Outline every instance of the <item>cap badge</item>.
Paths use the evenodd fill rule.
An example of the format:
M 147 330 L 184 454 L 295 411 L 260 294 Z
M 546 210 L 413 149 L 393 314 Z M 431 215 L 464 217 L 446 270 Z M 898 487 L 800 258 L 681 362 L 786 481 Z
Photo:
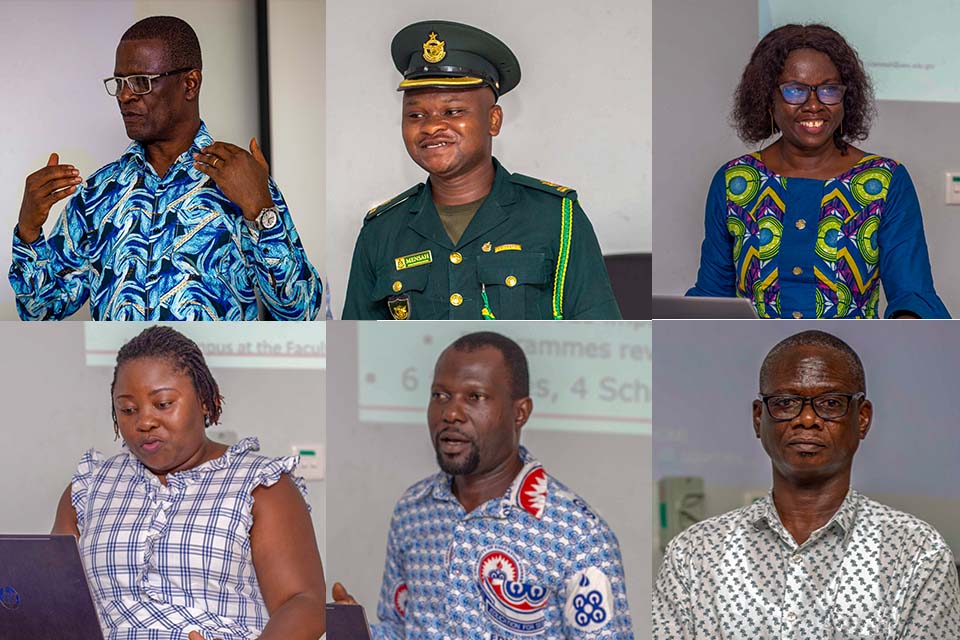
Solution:
M 423 56 L 424 60 L 430 63 L 437 63 L 444 59 L 446 55 L 445 47 L 445 41 L 438 41 L 436 32 L 431 32 L 428 39 L 423 45 Z

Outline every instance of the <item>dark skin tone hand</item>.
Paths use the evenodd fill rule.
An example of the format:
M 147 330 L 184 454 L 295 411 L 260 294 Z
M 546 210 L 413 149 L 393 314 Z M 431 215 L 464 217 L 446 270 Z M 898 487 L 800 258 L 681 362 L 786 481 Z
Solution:
M 503 117 L 502 110 L 496 103 L 493 91 L 486 87 L 476 89 L 452 90 L 427 88 L 404 92 L 402 134 L 408 154 L 418 165 L 429 173 L 433 198 L 437 205 L 451 206 L 482 200 L 491 190 L 495 173 L 492 161 L 492 138 L 499 134 Z
M 28 243 L 35 242 L 39 237 L 45 222 L 53 205 L 75 193 L 82 180 L 76 167 L 68 164 L 60 164 L 58 153 L 51 153 L 46 166 L 31 174 L 27 177 L 18 220 L 17 234 L 21 241 Z
M 825 525 L 840 507 L 849 490 L 853 458 L 861 441 L 868 433 L 872 419 L 872 405 L 868 399 L 852 400 L 845 417 L 829 420 L 819 418 L 808 401 L 798 416 L 791 420 L 775 420 L 760 400 L 753 402 L 753 423 L 755 432 L 772 462 L 774 503 L 783 524 L 799 545 L 805 542 L 812 532 Z M 832 349 L 816 346 L 800 346 L 782 354 L 773 367 L 761 391 L 766 395 L 776 394 L 814 396 L 826 393 L 854 394 L 860 390 L 845 360 Z
M 196 168 L 213 179 L 224 195 L 240 208 L 245 219 L 254 221 L 263 209 L 273 206 L 268 184 L 269 168 L 265 158 L 255 138 L 250 141 L 250 152 L 232 144 L 223 142 L 215 142 L 194 155 Z

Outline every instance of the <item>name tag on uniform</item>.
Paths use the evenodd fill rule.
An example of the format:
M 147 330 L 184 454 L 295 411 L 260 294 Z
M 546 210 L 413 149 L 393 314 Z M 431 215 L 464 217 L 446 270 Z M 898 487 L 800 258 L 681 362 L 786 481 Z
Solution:
M 395 261 L 396 270 L 402 270 L 409 268 L 431 263 L 432 261 L 432 254 L 430 250 L 420 252 L 396 258 Z
M 521 251 L 523 247 L 519 244 L 503 244 L 495 247 L 494 252 L 498 253 L 502 251 Z

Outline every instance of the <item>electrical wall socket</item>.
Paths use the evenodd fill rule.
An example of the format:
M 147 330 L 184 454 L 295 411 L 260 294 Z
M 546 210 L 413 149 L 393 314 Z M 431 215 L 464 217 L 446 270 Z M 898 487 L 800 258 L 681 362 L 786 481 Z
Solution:
M 313 481 L 324 480 L 325 476 L 325 453 L 323 444 L 307 444 L 303 445 L 293 445 L 292 448 L 294 455 L 299 455 L 301 461 L 295 472 L 302 476 L 307 481 Z

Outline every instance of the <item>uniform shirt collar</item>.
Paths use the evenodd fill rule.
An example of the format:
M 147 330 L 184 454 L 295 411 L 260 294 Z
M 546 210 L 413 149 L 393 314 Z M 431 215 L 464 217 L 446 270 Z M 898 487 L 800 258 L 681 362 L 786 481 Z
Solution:
M 205 179 L 205 175 L 193 166 L 193 154 L 214 142 L 203 121 L 201 120 L 200 126 L 189 149 L 180 155 L 170 168 L 167 175 L 172 176 L 176 172 L 184 169 L 193 180 Z M 148 166 L 143 145 L 137 141 L 132 141 L 121 156 L 120 161 L 124 167 L 135 166 L 139 172 L 146 172 Z M 148 171 L 153 171 L 151 167 Z
M 791 535 L 784 526 L 773 501 L 771 490 L 764 498 L 747 507 L 746 519 L 756 530 L 769 529 L 778 534 L 781 538 L 796 547 L 796 543 Z M 846 539 L 854 528 L 862 496 L 851 487 L 840 506 L 827 523 L 812 533 L 806 544 L 820 538 L 824 532 L 835 529 Z
M 485 198 L 496 197 L 501 204 L 508 204 L 514 202 L 516 198 L 512 190 L 508 190 L 504 188 L 509 182 L 510 174 L 499 162 L 494 156 L 492 159 L 495 171 L 495 175 L 491 190 Z M 432 191 L 429 178 L 408 210 L 408 213 L 415 214 L 425 209 L 429 202 L 432 206 Z
M 476 509 L 473 513 L 500 518 L 507 518 L 513 510 L 521 509 L 538 519 L 542 517 L 547 502 L 547 477 L 541 463 L 533 457 L 525 447 L 519 446 L 519 452 L 523 466 L 502 498 L 489 501 Z M 452 491 L 454 476 L 441 472 L 434 477 L 434 481 L 426 487 L 434 499 L 449 502 L 458 502 Z

